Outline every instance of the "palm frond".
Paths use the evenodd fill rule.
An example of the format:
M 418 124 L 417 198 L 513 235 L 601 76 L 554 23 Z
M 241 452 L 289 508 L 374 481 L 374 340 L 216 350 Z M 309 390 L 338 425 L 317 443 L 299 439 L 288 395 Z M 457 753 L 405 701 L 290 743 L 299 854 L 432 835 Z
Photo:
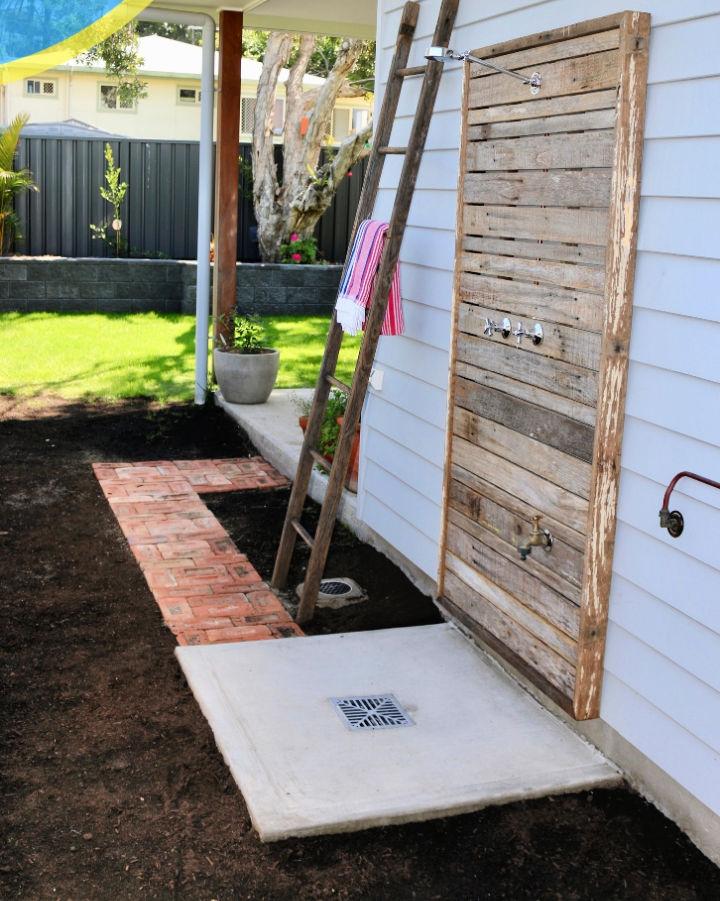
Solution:
M 12 170 L 21 132 L 29 119 L 28 114 L 19 114 L 10 123 L 7 127 L 0 135 L 0 170 Z

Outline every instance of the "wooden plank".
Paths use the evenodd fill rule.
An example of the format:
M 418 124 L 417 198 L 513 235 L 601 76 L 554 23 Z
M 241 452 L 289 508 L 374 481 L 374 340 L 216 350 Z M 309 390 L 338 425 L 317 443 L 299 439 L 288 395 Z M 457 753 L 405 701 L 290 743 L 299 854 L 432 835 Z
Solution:
M 575 679 L 575 666 L 551 650 L 547 645 L 525 629 L 514 619 L 510 617 L 477 590 L 478 579 L 472 587 L 467 585 L 454 571 L 453 565 L 457 559 L 448 555 L 448 597 L 452 598 L 453 602 L 470 615 L 474 621 L 493 635 L 509 648 L 534 671 L 540 674 L 563 694 L 571 695 Z
M 216 127 L 217 132 L 215 162 L 215 256 L 213 280 L 213 328 L 214 340 L 217 344 L 221 337 L 226 340 L 230 338 L 231 326 L 229 318 L 236 309 L 237 300 L 238 167 L 238 150 L 240 118 L 241 71 L 243 12 L 222 9 L 219 14 L 219 49 Z
M 574 712 L 577 719 L 589 719 L 599 715 L 605 641 L 612 570 L 624 411 L 626 393 L 635 268 L 648 63 L 649 15 L 644 13 L 624 13 L 621 31 L 621 70 L 618 103 L 618 118 L 608 248 L 606 295 L 607 313 L 603 339 L 596 435 L 583 590 L 578 672 L 574 695 Z
M 510 280 L 522 282 L 524 287 L 531 283 L 536 295 L 540 292 L 544 295 L 560 296 L 562 304 L 559 309 L 567 314 L 567 306 L 579 305 L 579 299 L 583 300 L 588 308 L 587 314 L 578 312 L 569 314 L 568 324 L 579 325 L 582 321 L 589 330 L 600 330 L 602 323 L 602 285 L 604 278 L 604 271 L 602 267 L 543 260 L 536 260 L 506 255 L 465 252 L 461 255 L 460 264 L 465 274 L 472 273 L 479 277 L 474 279 L 474 287 L 484 294 L 500 295 L 504 293 L 498 283 Z M 574 303 L 569 297 L 576 298 Z M 550 292 L 547 286 L 555 290 Z M 595 295 L 594 299 L 587 295 Z
M 519 281 L 509 278 L 497 278 L 476 274 L 480 267 L 476 261 L 478 255 L 468 254 L 461 257 L 460 264 L 466 271 L 461 272 L 461 301 L 543 321 L 554 322 L 587 331 L 599 333 L 602 329 L 603 302 L 601 297 L 593 294 L 533 284 L 522 280 L 523 273 L 530 276 L 547 264 L 520 261 L 516 270 Z M 512 265 L 514 258 L 496 256 L 490 266 L 502 271 L 513 272 Z M 566 266 L 572 269 L 572 264 L 549 264 L 557 269 Z
M 460 548 L 463 555 L 469 553 L 462 543 L 455 544 L 457 537 L 463 535 L 451 524 L 449 530 L 448 569 L 466 585 L 480 595 L 498 611 L 508 617 L 530 635 L 571 665 L 575 663 L 576 643 L 574 639 L 552 626 L 546 618 L 529 609 L 512 593 L 499 586 L 496 581 L 487 577 L 484 573 L 467 563 L 465 557 L 455 553 L 450 546 Z
M 585 541 L 583 536 L 561 519 L 554 517 L 553 511 L 547 513 L 534 506 L 525 498 L 519 498 L 513 486 L 500 487 L 492 483 L 485 477 L 476 475 L 453 462 L 449 466 L 452 482 L 463 485 L 509 511 L 524 523 L 532 522 L 532 517 L 539 514 L 543 516 L 543 520 L 554 536 L 581 554 L 584 552 Z
M 568 58 L 577 57 L 618 48 L 620 33 L 618 27 L 592 33 L 578 37 L 538 45 L 492 57 L 493 62 L 508 69 L 516 69 Z M 470 63 L 470 78 L 478 78 L 493 74 L 486 68 Z M 482 51 L 473 51 L 473 55 L 480 55 Z
M 593 461 L 594 429 L 590 426 L 548 409 L 541 403 L 533 403 L 487 386 L 479 386 L 476 382 L 463 377 L 458 372 L 454 403 L 458 406 L 476 413 L 550 447 L 555 448 L 589 464 Z
M 489 615 L 495 618 L 495 633 L 483 626 L 470 614 L 446 595 L 438 596 L 437 602 L 439 609 L 458 624 L 472 637 L 479 642 L 486 652 L 502 660 L 503 664 L 509 664 L 518 674 L 536 685 L 544 694 L 550 698 L 563 710 L 572 716 L 572 700 L 567 693 L 567 689 L 561 689 L 547 679 L 543 671 L 530 666 L 522 656 L 511 649 L 498 636 L 503 634 L 503 626 L 499 623 L 500 615 L 491 610 Z M 463 583 L 450 574 L 451 584 L 462 589 Z M 504 628 L 508 628 L 510 624 L 506 624 Z M 575 676 L 571 673 L 571 679 Z
M 527 170 L 512 172 L 497 171 L 468 173 L 465 178 L 463 198 L 467 204 L 500 204 L 529 206 L 558 205 L 585 207 L 605 207 L 609 205 L 612 171 L 608 168 L 569 170 L 561 169 L 550 171 Z
M 599 363 L 601 338 L 596 333 L 543 321 L 544 336 L 540 344 L 534 345 L 530 339 L 525 339 L 518 345 L 512 335 L 506 339 L 497 334 L 484 339 L 490 343 L 500 342 L 511 345 L 517 353 L 554 359 L 588 369 L 599 370 Z M 483 337 L 483 329 L 486 318 L 497 319 L 497 310 L 463 302 L 460 308 L 459 328 L 462 333 Z M 532 324 L 527 320 L 525 327 L 530 328 Z M 517 317 L 512 310 L 513 323 Z
M 511 462 L 454 435 L 452 445 L 452 462 L 474 474 L 481 476 L 499 487 L 523 485 L 523 498 L 544 515 L 548 514 L 557 519 L 561 519 L 571 528 L 580 533 L 585 534 L 588 506 L 587 501 L 533 474 Z
M 454 370 L 458 377 L 469 379 L 485 392 L 494 390 L 505 395 L 515 404 L 526 402 L 542 407 L 547 413 L 548 422 L 552 422 L 553 414 L 558 414 L 575 420 L 580 424 L 595 426 L 595 407 L 549 391 L 536 385 L 522 382 L 495 371 L 483 368 L 458 360 Z
M 597 399 L 598 372 L 546 357 L 518 352 L 516 347 L 503 341 L 491 341 L 461 332 L 457 340 L 457 357 L 458 361 L 489 370 L 554 394 L 594 406 Z
M 538 98 L 546 98 L 606 89 L 616 87 L 618 80 L 618 51 L 610 50 L 588 56 L 554 62 L 533 67 L 520 67 L 519 72 L 529 77 L 536 71 L 542 76 L 542 86 Z M 530 88 L 519 80 L 500 74 L 471 80 L 469 90 L 469 105 L 472 109 L 529 100 Z
M 507 460 L 540 477 L 585 499 L 589 497 L 591 465 L 496 422 L 487 419 L 469 410 L 459 407 L 455 409 L 454 424 L 454 434 Z
M 615 110 L 617 95 L 616 88 L 605 90 L 546 99 L 539 96 L 530 96 L 517 103 L 492 106 L 468 111 L 466 119 L 470 127 L 486 123 L 518 121 L 542 117 L 549 117 L 594 110 L 605 109 Z
M 476 492 L 457 480 L 450 480 L 449 519 L 470 534 L 479 538 L 515 564 L 519 560 L 517 546 L 530 526 L 531 520 L 521 518 L 489 498 Z M 550 529 L 553 539 L 552 551 L 548 553 L 531 554 L 523 564 L 532 574 L 570 600 L 579 608 L 581 597 L 580 587 L 583 562 L 583 554 L 564 542 Z M 551 525 L 546 520 L 546 528 Z
M 558 207 L 545 207 L 480 206 L 464 205 L 463 220 L 466 234 L 554 241 L 606 246 L 607 242 L 608 214 L 604 209 L 578 209 Z
M 525 136 L 495 140 L 477 140 L 468 142 L 466 154 L 466 164 L 468 171 L 571 169 L 590 167 L 608 167 L 612 165 L 614 145 L 614 131 L 609 129 L 592 132 L 577 132 L 570 134 L 561 134 Z
M 482 252 L 538 260 L 553 260 L 593 265 L 604 266 L 606 247 L 573 243 L 560 243 L 541 240 L 519 240 L 512 237 L 501 238 L 489 236 L 464 236 L 462 246 L 465 251 Z
M 573 114 L 543 117 L 505 122 L 481 124 L 469 128 L 468 135 L 470 142 L 515 138 L 534 135 L 544 135 L 556 133 L 586 133 L 598 130 L 613 129 L 615 124 L 615 109 L 604 109 Z
M 473 51 L 474 55 L 478 55 L 482 58 L 494 58 L 527 49 L 572 39 L 585 35 L 590 35 L 621 27 L 623 20 L 623 13 L 616 13 L 593 19 L 586 20 L 566 26 L 562 26 L 555 29 L 538 32 L 530 35 L 514 38 Z
M 492 601 L 566 659 L 574 663 L 579 625 L 579 607 L 538 580 L 522 563 L 516 552 L 516 561 L 510 561 L 479 539 L 464 530 L 452 521 L 448 528 L 448 551 L 464 562 L 466 566 L 492 584 L 503 586 L 498 603 L 494 596 Z M 461 578 L 472 585 L 467 569 Z M 534 615 L 526 616 L 526 611 Z

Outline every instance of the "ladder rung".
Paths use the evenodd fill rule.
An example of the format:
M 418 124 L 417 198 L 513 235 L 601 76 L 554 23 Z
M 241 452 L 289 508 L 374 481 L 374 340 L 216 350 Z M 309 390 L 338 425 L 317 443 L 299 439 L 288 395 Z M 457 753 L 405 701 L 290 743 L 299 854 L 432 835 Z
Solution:
M 396 76 L 401 77 L 410 77 L 424 75 L 426 71 L 426 65 L 419 66 L 400 68 L 396 70 Z
M 297 518 L 290 521 L 293 528 L 306 544 L 308 547 L 313 548 L 314 544 L 314 539 Z
M 388 146 L 378 148 L 378 153 L 381 155 L 385 155 L 404 154 L 408 151 L 406 147 L 392 147 Z
M 326 377 L 327 382 L 333 387 L 339 390 L 344 393 L 350 395 L 351 387 L 334 376 L 328 374 Z
M 314 449 L 310 449 L 309 453 L 313 459 L 318 465 L 324 469 L 329 472 L 332 466 L 331 462 L 328 461 L 321 453 Z

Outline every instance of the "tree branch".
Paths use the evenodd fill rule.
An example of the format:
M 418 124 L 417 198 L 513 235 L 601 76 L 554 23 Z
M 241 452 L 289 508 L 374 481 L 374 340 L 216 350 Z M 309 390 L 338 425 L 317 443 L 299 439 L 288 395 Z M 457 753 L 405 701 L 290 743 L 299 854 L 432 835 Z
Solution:
M 348 137 L 339 147 L 333 158 L 318 170 L 317 176 L 292 203 L 290 214 L 290 230 L 303 234 L 312 230 L 320 217 L 329 207 L 340 183 L 355 163 L 368 152 L 367 145 L 372 133 L 372 123 L 368 123 L 362 130 Z

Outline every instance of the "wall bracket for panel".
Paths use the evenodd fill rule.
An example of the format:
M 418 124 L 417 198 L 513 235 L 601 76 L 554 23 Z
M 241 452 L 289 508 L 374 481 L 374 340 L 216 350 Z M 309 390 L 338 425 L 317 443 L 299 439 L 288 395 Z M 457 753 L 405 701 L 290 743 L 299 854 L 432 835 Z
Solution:
M 519 79 L 525 84 L 529 85 L 531 94 L 536 95 L 539 91 L 542 84 L 542 78 L 539 73 L 535 72 L 530 76 L 504 68 L 496 64 L 475 56 L 468 51 L 455 51 L 450 48 L 432 46 L 426 51 L 425 58 L 431 60 L 435 60 L 443 62 L 454 61 L 468 61 L 492 70 L 498 73 L 507 75 Z

